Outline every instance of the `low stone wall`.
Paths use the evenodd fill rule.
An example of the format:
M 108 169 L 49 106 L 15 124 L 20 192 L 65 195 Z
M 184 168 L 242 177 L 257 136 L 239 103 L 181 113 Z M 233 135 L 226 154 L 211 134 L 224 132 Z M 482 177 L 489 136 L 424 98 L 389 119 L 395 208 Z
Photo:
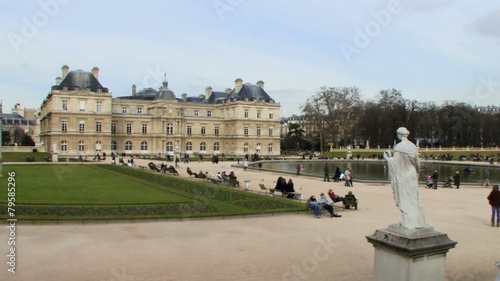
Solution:
M 46 152 L 46 151 L 45 147 L 41 146 L 40 147 L 32 146 L 2 146 L 2 152 L 32 152 L 32 151 L 35 147 L 38 151 L 39 152 Z

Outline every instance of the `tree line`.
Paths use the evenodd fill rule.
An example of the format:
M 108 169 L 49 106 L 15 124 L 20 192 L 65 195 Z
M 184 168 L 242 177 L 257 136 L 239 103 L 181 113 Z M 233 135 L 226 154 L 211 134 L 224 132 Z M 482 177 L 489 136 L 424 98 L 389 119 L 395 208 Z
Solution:
M 475 146 L 494 147 L 500 143 L 500 113 L 495 114 L 480 112 L 469 104 L 453 101 L 446 101 L 439 105 L 434 102 L 422 102 L 403 98 L 401 91 L 395 89 L 381 90 L 373 100 L 363 101 L 357 87 L 328 87 L 324 86 L 308 99 L 301 109 L 306 121 L 302 125 L 293 124 L 283 141 L 282 145 L 285 149 L 297 147 L 304 149 L 322 150 L 329 143 L 333 143 L 336 148 L 349 145 L 364 147 L 368 143 L 371 148 L 394 146 L 396 139 L 396 128 L 405 127 L 411 131 L 410 138 L 413 142 L 419 142 L 420 147 L 458 147 Z

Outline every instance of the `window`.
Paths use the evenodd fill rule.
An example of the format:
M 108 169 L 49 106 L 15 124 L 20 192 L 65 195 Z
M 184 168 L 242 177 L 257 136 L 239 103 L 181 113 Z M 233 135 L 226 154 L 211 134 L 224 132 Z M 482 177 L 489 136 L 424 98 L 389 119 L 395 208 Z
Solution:
M 273 129 L 271 126 L 269 129 L 269 136 L 273 136 Z
M 141 107 L 137 107 L 137 114 L 142 114 L 143 110 L 143 108 Z
M 67 125 L 68 125 L 68 121 L 67 120 L 63 120 L 61 126 L 62 124 L 61 130 L 64 132 L 66 132 L 68 128 Z
M 187 135 L 191 135 L 192 133 L 192 127 L 193 126 L 189 125 L 187 127 Z
M 80 153 L 81 152 L 85 151 L 85 145 L 84 141 L 79 141 L 78 145 L 78 149 Z
M 102 121 L 96 121 L 96 132 L 102 132 Z
M 61 151 L 67 151 L 67 141 L 63 140 L 62 142 L 61 140 Z
M 219 151 L 220 149 L 220 144 L 217 142 L 215 142 L 214 145 L 214 151 Z
M 199 116 L 199 110 L 194 110 L 194 116 L 197 116 L 195 117 Z
M 212 117 L 212 110 L 207 110 L 207 117 Z
M 66 100 L 62 100 L 62 109 L 63 111 L 67 111 L 68 109 L 68 101 Z
M 147 134 L 147 124 L 142 124 L 142 134 Z
M 173 143 L 169 141 L 170 142 L 167 142 L 166 146 L 166 150 L 170 152 L 171 151 L 173 151 Z
M 206 151 L 206 143 L 205 142 L 201 142 L 200 145 L 200 151 Z
M 111 132 L 112 134 L 116 134 L 116 123 L 112 123 L 111 126 Z
M 261 127 L 257 127 L 257 136 L 261 136 Z
M 117 145 L 116 141 L 111 141 L 111 150 L 116 151 L 117 149 Z
M 96 151 L 101 151 L 102 149 L 102 145 L 101 141 L 97 141 L 96 144 Z
M 79 132 L 84 132 L 85 130 L 85 121 L 79 121 Z
M 249 128 L 250 127 L 246 126 L 244 128 L 244 135 L 247 136 L 249 135 Z
M 192 151 L 192 143 L 191 142 L 187 142 L 186 145 L 186 151 Z
M 256 147 L 256 151 L 259 152 L 261 151 L 261 143 L 257 143 Z
M 214 133 L 217 137 L 219 134 L 220 129 L 219 126 L 215 126 L 214 131 Z
M 247 118 L 249 117 L 249 109 L 244 109 L 244 117 Z
M 144 142 L 141 142 L 141 151 L 145 151 L 148 150 L 148 145 L 146 141 L 142 141 Z
M 268 147 L 268 152 L 271 153 L 273 152 L 273 145 L 271 142 Z
M 80 101 L 79 104 L 80 104 L 80 108 L 79 111 L 85 111 L 86 103 L 85 101 Z
M 174 132 L 173 128 L 174 130 L 174 128 L 172 123 L 168 123 L 166 128 L 167 134 L 168 135 L 172 135 Z
M 129 150 L 128 151 L 132 150 L 132 143 L 131 141 L 127 141 L 125 144 L 125 150 Z
M 248 152 L 248 143 L 244 143 L 243 150 L 244 152 Z
M 274 114 L 271 110 L 271 112 L 269 112 L 269 119 L 273 119 L 274 118 Z
M 205 135 L 206 133 L 206 126 L 201 126 L 201 135 Z
M 258 111 L 257 109 L 257 118 L 261 118 L 262 112 L 263 111 L 259 109 Z
M 99 100 L 96 104 L 96 112 L 102 112 L 102 102 L 100 101 Z
M 123 108 L 122 106 L 122 113 L 127 114 L 128 112 L 128 107 L 124 106 Z
M 126 130 L 127 134 L 131 134 L 132 132 L 132 125 L 131 123 L 127 123 L 126 126 Z

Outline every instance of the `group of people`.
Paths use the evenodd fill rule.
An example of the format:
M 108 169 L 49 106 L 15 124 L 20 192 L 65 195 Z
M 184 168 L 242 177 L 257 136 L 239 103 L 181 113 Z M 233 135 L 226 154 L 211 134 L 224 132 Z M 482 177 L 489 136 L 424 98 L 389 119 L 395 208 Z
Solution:
M 276 183 L 275 189 L 286 193 L 295 192 L 293 180 L 290 178 L 288 181 L 284 178 L 280 176 L 277 180 Z M 289 194 L 288 193 L 287 198 L 293 198 L 294 195 L 293 194 Z
M 198 173 L 194 173 L 191 169 L 190 167 L 187 167 L 186 171 L 189 175 L 193 175 L 197 178 L 206 179 L 210 180 L 213 182 L 218 183 L 216 182 L 234 181 L 235 185 L 239 187 L 239 181 L 237 181 L 237 178 L 234 172 L 232 170 L 228 175 L 225 171 L 221 172 L 216 173 L 218 174 L 213 175 L 209 174 L 208 170 L 205 174 L 202 170 Z
M 330 217 L 341 217 L 341 215 L 334 212 L 333 204 L 336 202 L 343 202 L 345 208 L 349 209 L 353 206 L 357 210 L 357 200 L 354 194 L 350 191 L 343 197 L 339 196 L 334 193 L 331 188 L 328 192 L 328 197 L 323 193 L 320 194 L 320 198 L 318 200 L 313 194 L 307 201 L 306 206 L 314 211 L 314 218 L 321 218 L 322 209 L 325 209 L 330 215 Z M 350 202 L 355 202 L 350 205 L 346 205 L 346 198 L 351 198 Z
M 354 173 L 352 168 L 348 168 L 342 173 L 339 167 L 336 167 L 336 169 L 334 175 L 331 179 L 334 182 L 345 181 L 345 186 L 349 186 L 352 187 L 353 185 Z M 328 164 L 325 164 L 324 169 L 324 181 L 330 181 L 329 171 L 329 167 Z

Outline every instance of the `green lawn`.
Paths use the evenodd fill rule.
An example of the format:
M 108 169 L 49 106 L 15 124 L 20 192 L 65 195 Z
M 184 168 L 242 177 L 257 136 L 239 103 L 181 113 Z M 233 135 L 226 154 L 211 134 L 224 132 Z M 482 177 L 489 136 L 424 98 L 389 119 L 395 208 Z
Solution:
M 146 183 L 122 176 L 105 173 L 90 166 L 84 165 L 45 165 L 41 166 L 5 166 L 5 172 L 14 171 L 16 175 L 16 202 L 26 204 L 73 204 L 77 205 L 94 204 L 118 204 L 190 202 L 189 198 L 181 197 L 165 191 L 156 189 L 154 184 Z M 7 189 L 0 189 L 0 202 L 5 202 Z
M 218 216 L 294 211 L 300 211 L 304 208 L 302 204 L 285 199 L 254 194 L 204 182 L 192 181 L 162 174 L 115 165 L 63 165 L 51 164 L 49 165 L 4 166 L 4 177 L 0 178 L 0 193 L 0 209 L 7 210 L 7 192 L 9 173 L 15 172 L 15 210 L 15 218 L 40 220 L 53 219 L 113 219 Z M 0 218 L 7 218 L 7 212 L 1 211 Z
M 35 158 L 35 162 L 44 162 L 43 158 L 47 157 L 51 157 L 51 154 L 46 152 L 35 152 L 37 153 L 31 152 L 2 152 L 3 162 L 26 162 L 26 158 L 29 157 L 33 157 Z

